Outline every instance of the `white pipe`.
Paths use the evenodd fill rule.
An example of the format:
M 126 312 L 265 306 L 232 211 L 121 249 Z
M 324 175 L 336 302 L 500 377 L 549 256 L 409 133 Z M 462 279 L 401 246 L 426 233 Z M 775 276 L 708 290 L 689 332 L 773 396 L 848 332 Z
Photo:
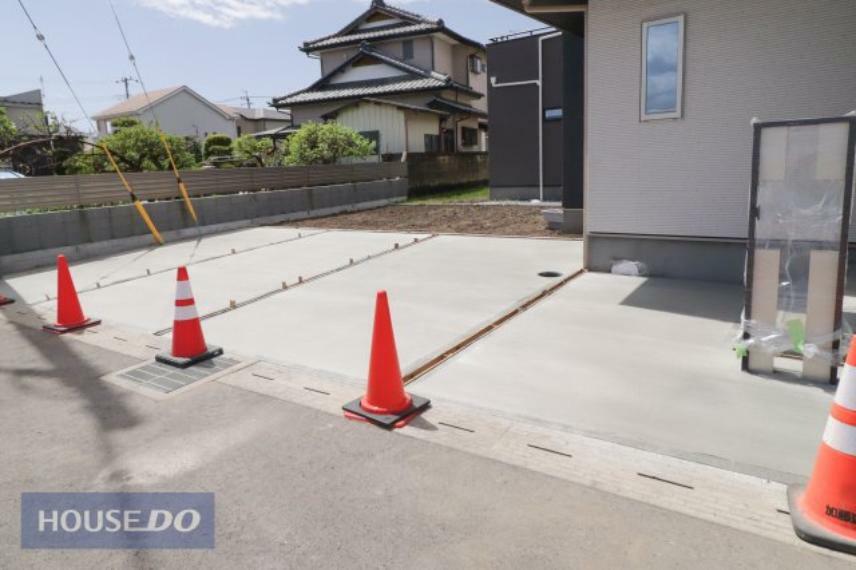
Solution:
M 561 37 L 562 31 L 550 34 L 546 34 L 539 37 L 538 48 L 538 80 L 532 80 L 502 83 L 497 83 L 495 76 L 490 78 L 491 84 L 494 88 L 509 87 L 527 85 L 536 85 L 538 88 L 538 114 L 539 136 L 539 201 L 544 202 L 544 152 L 543 129 L 544 120 L 543 113 L 543 40 Z

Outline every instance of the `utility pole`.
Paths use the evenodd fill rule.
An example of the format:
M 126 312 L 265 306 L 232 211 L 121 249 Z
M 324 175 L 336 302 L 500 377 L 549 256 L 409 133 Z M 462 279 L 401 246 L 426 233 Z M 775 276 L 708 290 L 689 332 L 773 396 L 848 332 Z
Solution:
M 243 99 L 245 100 L 246 106 L 248 109 L 252 108 L 251 98 L 250 97 L 247 90 L 244 90 L 244 95 Z
M 126 100 L 130 98 L 129 85 L 130 82 L 140 82 L 132 77 L 123 77 L 118 80 L 114 83 L 124 83 L 125 95 Z

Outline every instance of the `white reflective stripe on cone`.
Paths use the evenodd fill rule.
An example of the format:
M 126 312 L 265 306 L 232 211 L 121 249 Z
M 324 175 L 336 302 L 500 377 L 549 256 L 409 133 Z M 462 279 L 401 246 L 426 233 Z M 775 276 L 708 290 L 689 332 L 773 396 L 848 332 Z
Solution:
M 856 368 L 846 364 L 842 371 L 840 382 L 834 398 L 835 403 L 849 410 L 856 411 Z
M 190 320 L 198 318 L 198 314 L 195 305 L 188 306 L 180 306 L 175 308 L 175 321 L 183 321 Z
M 856 427 L 844 423 L 830 416 L 827 423 L 823 436 L 823 442 L 830 447 L 838 451 L 852 456 L 856 456 Z
M 185 300 L 193 298 L 191 287 L 189 281 L 178 281 L 176 291 L 176 300 Z

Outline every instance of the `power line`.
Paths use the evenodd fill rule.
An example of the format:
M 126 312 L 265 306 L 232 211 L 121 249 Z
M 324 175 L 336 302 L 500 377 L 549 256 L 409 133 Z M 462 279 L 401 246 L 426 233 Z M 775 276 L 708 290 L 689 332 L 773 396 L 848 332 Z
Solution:
M 155 120 L 155 124 L 159 126 L 159 122 L 156 113 L 149 96 L 148 92 L 137 65 L 136 60 L 128 41 L 114 4 L 112 0 L 108 0 L 112 12 L 122 39 L 127 51 L 129 62 L 131 63 L 137 79 L 142 89 L 148 107 L 152 113 Z
M 80 99 L 73 88 L 70 82 L 59 63 L 47 44 L 46 39 L 35 23 L 33 19 L 23 3 L 23 0 L 17 0 L 20 6 L 35 32 L 37 40 L 41 42 L 58 71 L 68 89 L 71 93 L 78 107 L 87 121 L 92 132 L 96 131 L 93 123 L 89 115 L 82 104 Z

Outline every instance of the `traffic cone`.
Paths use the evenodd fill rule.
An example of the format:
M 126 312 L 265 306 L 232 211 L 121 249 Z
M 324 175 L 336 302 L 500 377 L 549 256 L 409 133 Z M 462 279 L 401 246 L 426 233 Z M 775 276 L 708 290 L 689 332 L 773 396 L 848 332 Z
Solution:
M 807 486 L 791 485 L 788 490 L 788 496 L 793 526 L 798 536 L 806 541 L 832 549 L 856 554 L 856 337 L 853 337 L 819 450 L 812 476 Z
M 11 304 L 15 302 L 14 299 L 6 297 L 2 295 L 0 295 L 0 306 Z
M 388 429 L 403 427 L 430 405 L 430 400 L 415 395 L 411 396 L 405 391 L 399 364 L 386 291 L 381 291 L 377 293 L 367 391 L 364 397 L 355 400 L 343 406 L 346 418 L 354 420 L 374 423 Z
M 179 267 L 177 273 L 177 281 L 174 324 L 172 334 L 172 348 L 170 353 L 164 353 L 156 355 L 156 361 L 180 368 L 187 368 L 195 364 L 214 358 L 223 354 L 222 348 L 206 345 L 190 284 L 189 277 L 186 267 Z
M 100 324 L 101 320 L 87 318 L 83 313 L 75 286 L 66 259 L 64 255 L 57 255 L 57 319 L 55 323 L 50 325 L 44 325 L 43 329 L 56 334 L 61 334 L 90 327 Z

